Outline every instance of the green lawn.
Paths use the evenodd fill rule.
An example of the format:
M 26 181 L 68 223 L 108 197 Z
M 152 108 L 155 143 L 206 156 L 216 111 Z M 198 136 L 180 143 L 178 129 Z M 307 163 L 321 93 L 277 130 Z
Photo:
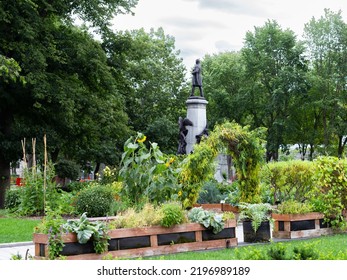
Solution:
M 40 222 L 41 220 L 36 219 L 22 218 L 0 217 L 0 243 L 6 243 L 26 241 L 32 241 L 33 237 L 32 236 L 34 229 Z
M 337 259 L 342 260 L 347 260 L 347 234 L 337 234 L 337 235 L 301 240 L 295 240 L 280 242 L 265 244 L 260 244 L 244 246 L 239 246 L 234 248 L 219 250 L 181 253 L 147 258 L 145 259 L 176 260 L 258 260 L 281 259 L 303 259 L 326 260 L 333 260 Z

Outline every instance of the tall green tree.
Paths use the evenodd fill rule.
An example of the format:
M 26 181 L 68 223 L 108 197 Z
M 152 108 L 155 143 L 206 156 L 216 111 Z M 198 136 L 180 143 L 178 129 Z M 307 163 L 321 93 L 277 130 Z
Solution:
M 278 152 L 280 147 L 285 141 L 285 132 L 289 124 L 287 121 L 290 114 L 290 108 L 293 98 L 306 92 L 307 88 L 307 83 L 305 79 L 307 68 L 307 64 L 304 57 L 304 47 L 301 43 L 297 42 L 295 34 L 289 29 L 283 31 L 276 21 L 267 21 L 263 27 L 255 27 L 254 32 L 247 32 L 242 53 L 245 65 L 249 88 L 247 94 L 249 100 L 253 100 L 259 110 L 254 110 L 250 111 L 254 120 L 258 122 L 254 124 L 258 127 L 262 126 L 267 128 L 267 160 L 278 160 Z
M 46 132 L 52 156 L 57 156 L 60 151 L 71 157 L 85 153 L 90 157 L 96 157 L 101 154 L 103 143 L 110 142 L 110 135 L 123 135 L 126 122 L 122 100 L 116 89 L 113 77 L 109 73 L 106 57 L 99 44 L 85 31 L 78 30 L 72 25 L 76 16 L 85 21 L 87 25 L 104 36 L 110 33 L 110 20 L 115 14 L 128 12 L 137 4 L 137 0 L 112 0 L 68 1 L 16 0 L 10 1 L 0 0 L 0 56 L 13 66 L 17 63 L 21 70 L 20 74 L 26 83 L 7 75 L 1 74 L 0 95 L 0 207 L 3 208 L 4 194 L 10 182 L 10 161 L 20 158 L 20 140 L 24 137 L 40 137 Z M 2 71 L 10 66 L 1 65 Z
M 316 109 L 319 113 L 323 127 L 324 137 L 319 144 L 324 144 L 325 153 L 330 153 L 332 146 L 338 147 L 332 154 L 342 157 L 347 141 L 346 134 L 347 136 L 347 87 L 346 83 L 347 69 L 347 26 L 343 19 L 340 11 L 336 13 L 326 9 L 325 15 L 318 19 L 312 18 L 310 22 L 305 25 L 304 34 L 306 44 L 308 49 L 311 65 L 312 78 L 314 82 L 310 94 L 314 96 Z
M 222 123 L 224 120 L 235 121 L 242 124 L 245 122 L 245 107 L 248 101 L 243 93 L 244 85 L 244 71 L 245 69 L 240 52 L 225 52 L 217 54 L 205 56 L 202 63 L 204 84 L 204 93 L 209 103 L 208 106 L 209 125 L 212 129 L 216 123 Z
M 174 38 L 165 34 L 163 29 L 159 27 L 158 31 L 153 29 L 146 33 L 143 29 L 122 32 L 118 32 L 115 37 L 105 41 L 104 45 L 110 58 L 109 61 L 114 70 L 114 74 L 122 90 L 126 104 L 126 111 L 130 119 L 129 123 L 133 130 L 145 133 L 149 137 L 150 141 L 158 143 L 162 151 L 167 153 L 176 152 L 177 148 L 178 134 L 178 117 L 184 114 L 185 102 L 190 93 L 185 82 L 185 69 L 179 51 L 175 49 L 175 42 Z

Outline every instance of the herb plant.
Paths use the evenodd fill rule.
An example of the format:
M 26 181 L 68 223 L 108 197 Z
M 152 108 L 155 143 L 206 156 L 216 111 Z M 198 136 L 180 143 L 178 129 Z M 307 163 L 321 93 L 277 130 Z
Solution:
M 205 210 L 200 207 L 196 207 L 192 209 L 191 209 L 189 213 L 188 214 L 188 218 L 190 221 L 202 224 L 205 228 L 210 229 L 212 229 L 213 233 L 216 234 L 223 230 L 224 227 L 223 216 L 214 212 Z

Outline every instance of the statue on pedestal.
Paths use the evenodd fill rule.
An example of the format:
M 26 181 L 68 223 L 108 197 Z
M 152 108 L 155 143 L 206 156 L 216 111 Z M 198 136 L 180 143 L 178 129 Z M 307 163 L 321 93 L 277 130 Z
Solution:
M 194 96 L 195 87 L 198 87 L 200 92 L 200 96 L 203 97 L 202 81 L 201 70 L 200 60 L 198 58 L 192 72 L 192 91 L 190 97 Z

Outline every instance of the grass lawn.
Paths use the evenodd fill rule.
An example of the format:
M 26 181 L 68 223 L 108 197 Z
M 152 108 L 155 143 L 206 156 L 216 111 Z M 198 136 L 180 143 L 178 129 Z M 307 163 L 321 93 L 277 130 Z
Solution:
M 264 244 L 260 244 L 245 246 L 239 246 L 234 248 L 210 251 L 190 252 L 167 255 L 147 258 L 144 259 L 175 260 L 259 260 L 282 259 L 292 260 L 299 259 L 328 260 L 347 260 L 347 234 L 337 234 L 337 235 L 301 240 L 295 240 Z
M 20 218 L 16 218 L 4 216 L 0 214 L 0 243 L 6 243 L 26 241 L 32 241 L 33 237 L 32 236 L 34 229 L 41 221 L 40 219 Z

